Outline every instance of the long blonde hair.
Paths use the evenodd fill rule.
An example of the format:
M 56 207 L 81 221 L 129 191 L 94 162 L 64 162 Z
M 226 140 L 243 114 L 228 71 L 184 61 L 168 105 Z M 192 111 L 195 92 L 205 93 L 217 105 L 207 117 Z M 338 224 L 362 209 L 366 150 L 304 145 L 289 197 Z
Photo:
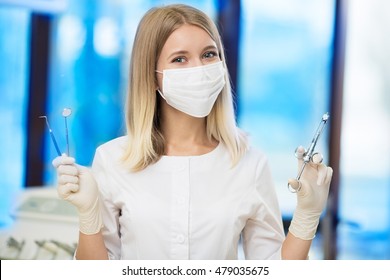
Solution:
M 144 169 L 149 165 L 158 161 L 164 153 L 165 142 L 159 126 L 159 99 L 156 94 L 157 82 L 155 71 L 158 59 L 165 42 L 174 31 L 184 24 L 196 25 L 206 31 L 216 43 L 222 61 L 226 69 L 224 51 L 219 33 L 213 21 L 204 12 L 189 6 L 180 4 L 153 8 L 146 13 L 140 22 L 137 30 L 132 51 L 130 69 L 129 90 L 126 103 L 126 121 L 128 137 L 128 145 L 123 158 L 124 162 L 130 166 L 132 171 L 139 171 Z M 226 73 L 226 84 L 216 101 L 211 112 L 206 118 L 207 136 L 225 144 L 231 156 L 233 166 L 238 162 L 247 149 L 246 135 L 237 127 L 235 120 L 232 95 L 229 77 Z

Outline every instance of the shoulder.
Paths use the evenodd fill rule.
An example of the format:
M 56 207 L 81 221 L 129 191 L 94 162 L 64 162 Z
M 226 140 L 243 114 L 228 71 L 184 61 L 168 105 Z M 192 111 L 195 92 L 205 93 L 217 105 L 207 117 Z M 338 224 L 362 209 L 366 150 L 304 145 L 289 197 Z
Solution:
M 97 149 L 98 151 L 107 152 L 113 152 L 117 150 L 122 150 L 126 148 L 127 141 L 128 137 L 126 136 L 122 136 L 113 139 L 100 145 Z
M 243 156 L 241 160 L 241 162 L 248 163 L 248 162 L 255 163 L 265 163 L 269 160 L 268 159 L 264 151 L 259 148 L 252 145 L 250 145 L 247 150 L 245 154 Z
M 250 145 L 245 153 L 241 159 L 238 166 L 242 173 L 246 172 L 250 174 L 255 181 L 263 180 L 266 177 L 271 173 L 270 168 L 269 161 L 268 157 L 263 150 L 255 146 Z
M 117 138 L 116 138 L 109 141 L 101 145 L 96 149 L 95 158 L 99 157 L 106 158 L 104 159 L 110 158 L 114 160 L 119 160 L 122 156 L 127 147 L 127 142 L 128 137 L 126 136 L 122 136 Z

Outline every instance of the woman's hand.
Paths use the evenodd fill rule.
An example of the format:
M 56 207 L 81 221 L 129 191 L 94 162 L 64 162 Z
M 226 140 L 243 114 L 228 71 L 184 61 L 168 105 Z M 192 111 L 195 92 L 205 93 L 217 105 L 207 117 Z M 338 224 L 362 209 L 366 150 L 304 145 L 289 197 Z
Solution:
M 57 170 L 57 177 L 58 185 L 57 190 L 60 197 L 65 200 L 70 202 L 78 209 L 79 215 L 79 220 L 80 232 L 88 235 L 98 233 L 102 226 L 102 221 L 100 212 L 99 197 L 97 184 L 92 174 L 88 168 L 75 164 L 74 158 L 63 155 L 55 158 L 52 163 Z
M 326 206 L 330 184 L 333 172 L 332 168 L 328 167 L 322 163 L 318 163 L 308 162 L 301 176 L 300 181 L 301 185 L 299 187 L 299 182 L 295 179 L 290 179 L 289 183 L 297 192 L 297 206 L 292 219 L 289 230 L 294 236 L 304 240 L 309 240 L 314 238 L 322 211 Z M 301 170 L 303 163 L 303 156 L 305 151 L 303 147 L 299 147 L 297 150 L 298 166 L 298 170 Z

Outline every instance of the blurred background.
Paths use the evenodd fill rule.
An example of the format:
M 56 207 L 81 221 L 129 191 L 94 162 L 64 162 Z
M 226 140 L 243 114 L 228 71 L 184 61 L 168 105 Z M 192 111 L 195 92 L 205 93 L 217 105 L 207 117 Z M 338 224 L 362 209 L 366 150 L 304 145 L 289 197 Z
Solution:
M 219 27 L 226 49 L 227 59 L 236 97 L 236 112 L 238 125 L 250 134 L 252 143 L 264 151 L 269 157 L 286 228 L 290 222 L 295 203 L 295 196 L 288 191 L 286 186 L 287 178 L 296 176 L 296 161 L 293 150 L 299 145 L 308 146 L 322 115 L 329 111 L 331 118 L 316 148 L 324 154 L 324 162 L 333 167 L 334 173 L 328 206 L 321 220 L 319 230 L 310 254 L 311 259 L 390 259 L 390 51 L 390 2 L 385 0 L 240 0 L 159 1 L 155 0 L 0 0 L 0 214 L 0 259 L 17 258 L 70 258 L 77 242 L 77 222 L 73 208 L 57 199 L 54 188 L 56 174 L 51 162 L 57 154 L 44 121 L 38 117 L 46 114 L 61 151 L 65 152 L 65 126 L 62 112 L 65 107 L 72 108 L 72 114 L 67 119 L 70 143 L 70 154 L 75 157 L 79 164 L 90 165 L 98 145 L 125 133 L 123 105 L 127 87 L 129 60 L 136 28 L 141 17 L 150 7 L 180 2 L 195 6 L 210 15 Z

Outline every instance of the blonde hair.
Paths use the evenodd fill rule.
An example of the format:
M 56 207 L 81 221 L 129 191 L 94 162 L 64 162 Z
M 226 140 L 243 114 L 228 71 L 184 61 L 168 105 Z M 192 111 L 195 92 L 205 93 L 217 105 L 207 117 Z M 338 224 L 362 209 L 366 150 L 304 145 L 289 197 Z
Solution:
M 174 31 L 184 24 L 196 25 L 206 31 L 216 43 L 222 61 L 227 70 L 221 38 L 218 31 L 212 20 L 203 12 L 190 6 L 179 4 L 150 9 L 141 20 L 137 29 L 131 56 L 129 87 L 126 104 L 126 121 L 128 137 L 128 145 L 123 158 L 124 162 L 130 166 L 133 171 L 139 171 L 158 161 L 164 153 L 165 142 L 159 126 L 159 100 L 156 90 L 157 81 L 155 73 L 157 62 L 165 42 Z M 233 166 L 238 162 L 247 149 L 247 140 L 243 132 L 237 127 L 234 114 L 233 101 L 229 77 L 226 72 L 226 84 L 216 101 L 211 112 L 206 118 L 207 136 L 225 144 L 231 156 Z

